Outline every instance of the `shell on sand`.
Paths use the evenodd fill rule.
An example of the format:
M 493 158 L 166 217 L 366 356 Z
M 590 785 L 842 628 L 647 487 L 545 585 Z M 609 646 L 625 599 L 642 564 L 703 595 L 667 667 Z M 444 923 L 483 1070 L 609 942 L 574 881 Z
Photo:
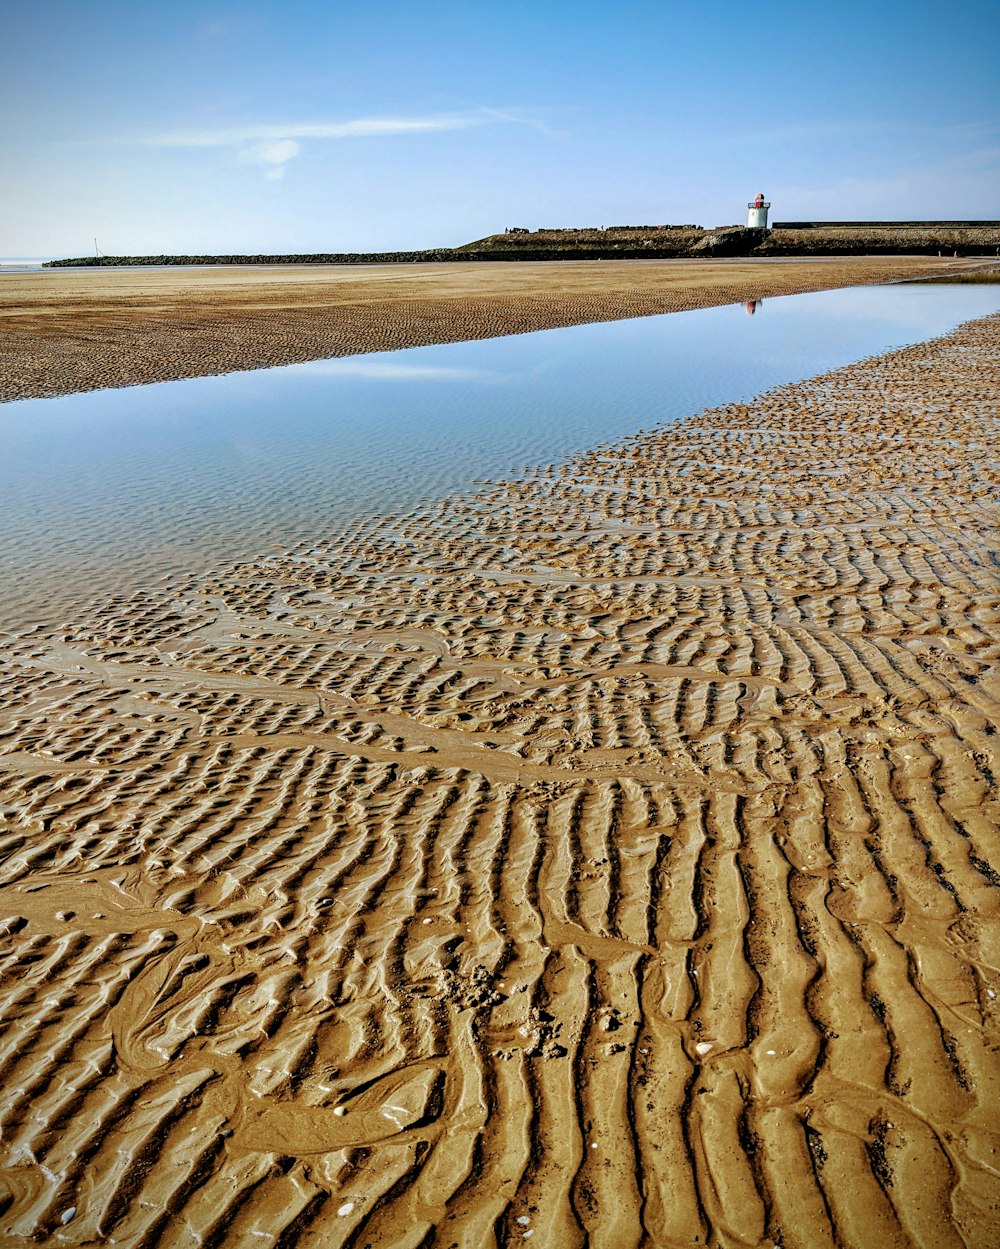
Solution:
M 924 343 L 583 455 L 568 464 L 180 585 L 107 603 L 67 624 L 8 637 L 0 688 L 0 1068 L 0 1236 L 5 1244 L 376 1246 L 539 1244 L 545 1246 L 984 1246 L 997 1243 L 1000 1086 L 1000 839 L 998 835 L 997 316 Z

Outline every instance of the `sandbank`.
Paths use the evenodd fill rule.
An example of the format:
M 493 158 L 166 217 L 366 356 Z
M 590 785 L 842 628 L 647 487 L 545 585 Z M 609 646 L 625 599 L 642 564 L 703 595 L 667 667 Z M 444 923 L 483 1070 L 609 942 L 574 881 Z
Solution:
M 0 688 L 0 1070 L 0 1237 L 5 1245 L 113 1243 L 155 1249 L 271 1243 L 297 1249 L 361 1246 L 573 1246 L 994 1247 L 1000 1216 L 1000 1013 L 997 492 L 1000 315 L 945 336 L 692 418 L 413 514 L 365 521 L 323 541 L 94 606 L 75 620 L 6 637 Z
M 732 260 L 508 262 L 347 267 L 319 266 L 207 266 L 155 269 L 63 269 L 0 276 L 0 402 L 295 363 L 315 359 L 498 336 L 583 323 L 650 315 L 838 287 L 982 270 L 990 261 L 905 257 L 861 258 L 838 260 Z

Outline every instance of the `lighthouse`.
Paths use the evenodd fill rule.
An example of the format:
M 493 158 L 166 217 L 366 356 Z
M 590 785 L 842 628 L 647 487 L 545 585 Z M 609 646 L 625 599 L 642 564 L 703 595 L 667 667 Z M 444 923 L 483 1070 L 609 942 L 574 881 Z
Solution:
M 755 229 L 767 229 L 767 220 L 770 203 L 765 201 L 763 193 L 758 193 L 754 201 L 748 203 L 748 228 Z

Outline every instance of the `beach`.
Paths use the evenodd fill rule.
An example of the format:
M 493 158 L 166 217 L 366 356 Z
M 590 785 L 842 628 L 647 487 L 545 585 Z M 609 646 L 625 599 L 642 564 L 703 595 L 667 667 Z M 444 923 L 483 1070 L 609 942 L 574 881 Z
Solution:
M 316 359 L 468 340 L 749 301 L 781 295 L 995 268 L 995 261 L 882 256 L 832 260 L 581 261 L 357 266 L 215 266 L 151 269 L 58 269 L 0 277 L 0 402 L 290 364 Z
M 1 1238 L 4 1245 L 247 1246 L 595 1246 L 990 1249 L 1000 1243 L 1000 1041 L 997 487 L 999 315 L 952 333 L 733 403 L 427 507 L 343 525 L 333 536 L 100 602 L 73 618 L 7 634 L 0 678 Z M 518 331 L 943 271 L 944 261 L 882 260 L 846 263 L 609 265 L 486 267 L 474 276 L 435 272 L 27 275 L 4 282 L 4 399 Z

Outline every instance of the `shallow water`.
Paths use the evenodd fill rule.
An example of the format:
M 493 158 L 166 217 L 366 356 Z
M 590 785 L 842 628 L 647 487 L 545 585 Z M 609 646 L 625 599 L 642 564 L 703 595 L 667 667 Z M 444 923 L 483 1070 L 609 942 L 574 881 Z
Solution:
M 364 514 L 405 511 L 427 500 L 470 488 L 478 478 L 508 475 L 606 441 L 902 345 L 944 333 L 962 321 L 1000 310 L 1000 287 L 905 285 L 842 290 L 768 300 L 751 317 L 742 305 L 226 375 L 3 405 L 0 414 L 5 466 L 0 527 L 1 628 L 62 616 L 83 599 L 259 552 L 269 543 L 294 544 Z

